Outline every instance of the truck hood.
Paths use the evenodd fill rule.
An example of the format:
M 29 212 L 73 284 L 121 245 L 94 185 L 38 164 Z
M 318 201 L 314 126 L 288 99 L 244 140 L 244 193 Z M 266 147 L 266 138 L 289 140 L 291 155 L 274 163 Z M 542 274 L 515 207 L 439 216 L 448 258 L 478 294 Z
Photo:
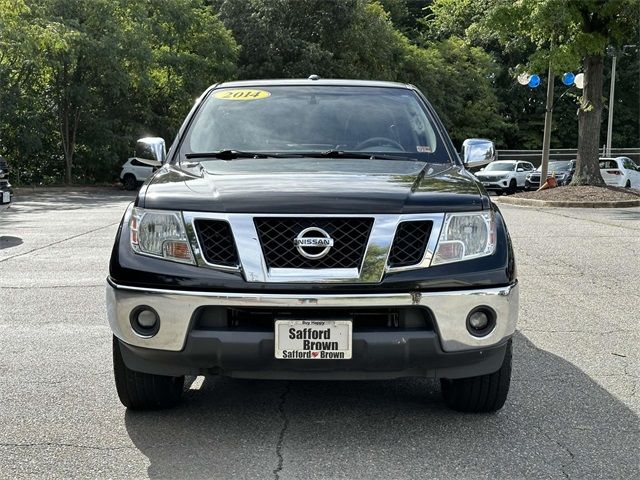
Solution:
M 257 159 L 212 160 L 190 165 L 166 165 L 156 172 L 141 190 L 136 204 L 145 208 L 236 213 L 367 213 L 388 214 L 479 210 L 489 208 L 490 201 L 471 174 L 457 166 L 398 160 L 292 158 L 293 159 L 268 158 Z

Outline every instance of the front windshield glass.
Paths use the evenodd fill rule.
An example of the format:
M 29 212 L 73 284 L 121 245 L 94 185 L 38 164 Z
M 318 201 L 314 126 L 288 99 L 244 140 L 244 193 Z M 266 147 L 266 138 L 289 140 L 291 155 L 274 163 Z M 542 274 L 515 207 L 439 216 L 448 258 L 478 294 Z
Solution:
M 181 145 L 182 155 L 231 150 L 254 152 L 289 154 L 309 152 L 322 152 L 333 150 L 387 155 L 395 158 L 425 161 L 435 163 L 447 163 L 451 161 L 425 109 L 413 91 L 401 88 L 321 86 L 265 86 L 250 88 L 218 89 L 207 97 L 195 117 Z
M 485 169 L 485 171 L 514 171 L 516 166 L 516 164 L 515 163 L 507 162 L 491 162 Z

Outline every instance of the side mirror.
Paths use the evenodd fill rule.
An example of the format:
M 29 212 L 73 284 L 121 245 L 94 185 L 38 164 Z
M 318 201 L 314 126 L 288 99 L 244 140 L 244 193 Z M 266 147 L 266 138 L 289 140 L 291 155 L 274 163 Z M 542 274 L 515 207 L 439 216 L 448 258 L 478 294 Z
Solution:
M 515 171 L 520 172 L 524 172 L 524 169 L 523 168 L 519 168 Z
M 166 148 L 164 139 L 157 137 L 145 137 L 137 140 L 135 151 L 135 155 L 140 162 L 154 167 L 158 167 L 162 165 L 166 158 Z
M 462 153 L 463 162 L 466 168 L 472 168 L 486 165 L 497 159 L 494 143 L 490 140 L 473 138 L 472 139 L 468 139 L 463 142 Z

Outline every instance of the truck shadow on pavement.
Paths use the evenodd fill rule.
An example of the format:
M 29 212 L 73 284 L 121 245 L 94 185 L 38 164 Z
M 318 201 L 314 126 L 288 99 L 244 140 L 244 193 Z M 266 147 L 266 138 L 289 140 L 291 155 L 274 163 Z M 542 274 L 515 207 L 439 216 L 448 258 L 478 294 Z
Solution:
M 368 382 L 294 382 L 237 380 L 212 377 L 206 379 L 198 390 L 190 388 L 181 407 L 163 412 L 127 412 L 125 418 L 128 434 L 136 446 L 149 460 L 148 475 L 153 478 L 478 478 L 637 478 L 638 416 L 574 365 L 559 357 L 536 347 L 522 333 L 516 333 L 514 348 L 514 375 L 509 399 L 503 410 L 493 415 L 461 414 L 448 410 L 440 399 L 439 384 L 431 380 L 414 379 Z

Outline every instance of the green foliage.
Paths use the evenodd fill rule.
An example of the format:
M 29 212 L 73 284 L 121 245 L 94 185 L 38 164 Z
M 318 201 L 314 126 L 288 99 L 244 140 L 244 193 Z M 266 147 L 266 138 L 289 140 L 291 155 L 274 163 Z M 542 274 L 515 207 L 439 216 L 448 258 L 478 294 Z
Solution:
M 5 47 L 0 55 L 0 78 L 4 87 L 0 94 L 0 146 L 17 173 L 16 180 L 21 183 L 39 183 L 62 180 L 88 183 L 114 179 L 123 160 L 131 154 L 134 139 L 146 133 L 161 134 L 171 138 L 195 99 L 208 85 L 232 77 L 235 72 L 237 46 L 231 34 L 222 24 L 212 10 L 197 0 L 166 0 L 150 2 L 143 0 L 0 0 L 0 44 Z
M 68 180 L 86 183 L 115 180 L 121 163 L 132 153 L 134 139 L 151 133 L 171 140 L 193 102 L 208 85 L 227 79 L 301 77 L 317 74 L 323 77 L 376 79 L 412 83 L 423 89 L 458 145 L 467 137 L 488 137 L 510 148 L 540 148 L 544 110 L 544 87 L 534 90 L 515 84 L 515 75 L 522 70 L 544 72 L 550 60 L 557 69 L 579 70 L 583 56 L 603 53 L 605 46 L 637 43 L 639 0 L 335 0 L 0 0 L 0 153 L 10 160 L 17 183 L 53 183 Z M 639 141 L 638 57 L 636 49 L 619 58 L 614 144 L 633 146 Z M 568 93 L 556 103 L 552 147 L 575 147 L 577 140 L 577 94 Z M 556 99 L 567 90 L 557 81 Z M 605 62 L 605 82 L 609 73 L 609 62 Z

